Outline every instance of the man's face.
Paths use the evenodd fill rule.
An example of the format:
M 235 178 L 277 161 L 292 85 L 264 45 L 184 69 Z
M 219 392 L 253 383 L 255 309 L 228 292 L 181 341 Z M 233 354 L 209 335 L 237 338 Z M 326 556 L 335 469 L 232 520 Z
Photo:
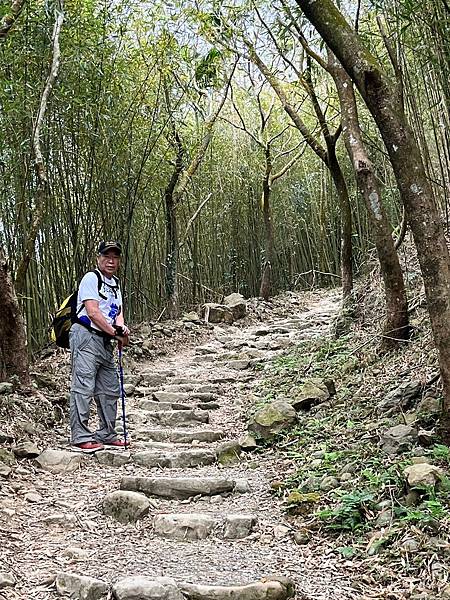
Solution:
M 108 251 L 104 254 L 99 255 L 97 259 L 99 269 L 103 274 L 109 278 L 117 272 L 120 262 L 120 256 L 118 255 L 116 250 L 113 249 Z

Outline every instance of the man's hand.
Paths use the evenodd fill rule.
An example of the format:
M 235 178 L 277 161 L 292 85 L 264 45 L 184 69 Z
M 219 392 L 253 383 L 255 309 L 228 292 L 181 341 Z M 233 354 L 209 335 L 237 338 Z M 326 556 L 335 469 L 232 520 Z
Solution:
M 129 345 L 129 335 L 130 331 L 129 328 L 124 325 L 123 326 L 115 325 L 114 324 L 114 328 L 116 332 L 115 339 L 117 339 L 120 344 L 124 347 Z

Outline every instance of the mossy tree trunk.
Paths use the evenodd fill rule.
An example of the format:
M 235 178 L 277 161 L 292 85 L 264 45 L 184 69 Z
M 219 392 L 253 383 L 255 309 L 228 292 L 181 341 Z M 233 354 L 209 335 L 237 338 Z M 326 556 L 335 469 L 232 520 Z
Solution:
M 21 382 L 26 385 L 30 382 L 29 373 L 25 326 L 23 320 L 12 280 L 8 268 L 8 262 L 2 248 L 0 246 L 0 305 L 1 309 L 0 328 L 0 382 L 14 375 L 18 376 Z
M 359 123 L 357 105 L 352 82 L 348 75 L 334 55 L 329 51 L 328 69 L 334 80 L 336 85 L 340 102 L 344 141 L 355 171 L 358 186 L 363 196 L 371 225 L 372 237 L 375 244 L 385 288 L 386 315 L 382 348 L 388 349 L 395 345 L 398 340 L 408 339 L 410 330 L 409 326 L 407 297 L 402 272 L 392 236 L 392 229 L 387 217 L 382 203 L 380 187 L 364 144 Z

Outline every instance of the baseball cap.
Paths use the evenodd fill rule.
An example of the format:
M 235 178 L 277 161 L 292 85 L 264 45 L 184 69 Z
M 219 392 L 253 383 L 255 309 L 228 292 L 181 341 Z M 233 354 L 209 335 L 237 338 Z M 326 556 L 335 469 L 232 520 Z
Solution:
M 112 241 L 101 241 L 98 247 L 98 254 L 104 254 L 110 250 L 114 250 L 120 255 L 122 251 L 122 246 L 120 242 Z

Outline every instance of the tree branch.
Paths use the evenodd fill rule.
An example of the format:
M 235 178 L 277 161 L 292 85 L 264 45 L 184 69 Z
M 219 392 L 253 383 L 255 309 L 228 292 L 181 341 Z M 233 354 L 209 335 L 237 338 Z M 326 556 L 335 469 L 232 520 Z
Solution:
M 17 20 L 25 4 L 26 0 L 13 0 L 11 7 L 11 12 L 3 17 L 3 18 L 0 22 L 0 40 L 5 39 L 11 29 Z

